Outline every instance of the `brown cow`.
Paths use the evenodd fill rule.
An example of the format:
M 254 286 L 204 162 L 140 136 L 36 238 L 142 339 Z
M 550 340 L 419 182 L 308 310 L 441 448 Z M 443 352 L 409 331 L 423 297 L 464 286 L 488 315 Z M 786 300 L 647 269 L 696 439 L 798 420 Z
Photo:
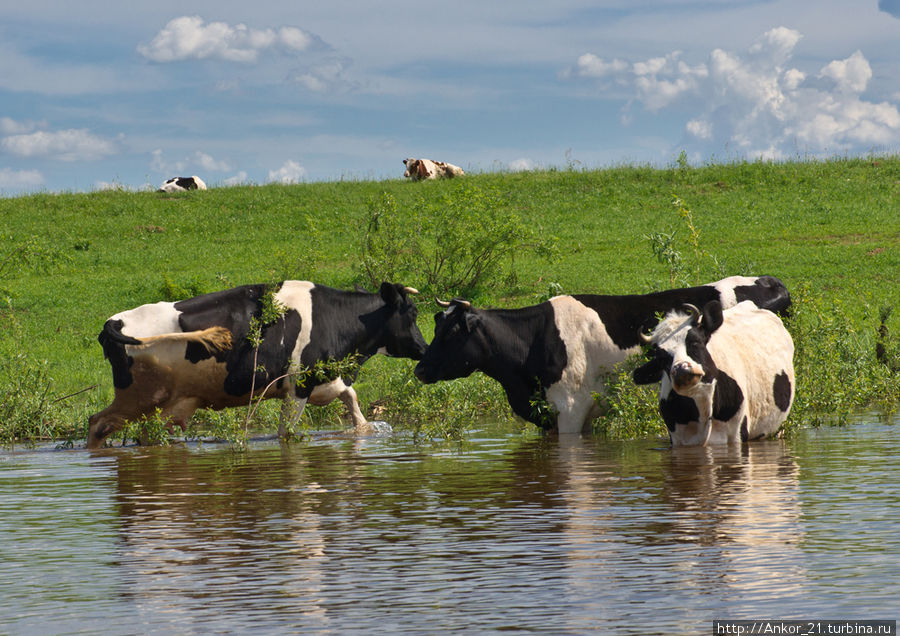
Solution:
M 448 163 L 424 159 L 407 158 L 402 161 L 407 166 L 403 176 L 415 181 L 430 179 L 451 178 L 464 175 L 464 171 L 459 167 Z
M 427 346 L 416 324 L 417 309 L 408 295 L 416 290 L 397 284 L 383 283 L 378 293 L 342 291 L 304 281 L 285 281 L 278 286 L 248 285 L 180 301 L 149 304 L 116 314 L 107 321 L 98 339 L 112 368 L 115 399 L 109 407 L 90 417 L 87 447 L 97 448 L 109 434 L 121 429 L 126 421 L 135 421 L 159 409 L 166 422 L 183 426 L 196 409 L 247 405 L 252 394 L 258 396 L 268 386 L 263 397 L 285 399 L 280 434 L 285 432 L 285 424 L 299 419 L 305 404 L 324 405 L 336 398 L 342 399 L 358 432 L 367 432 L 367 423 L 358 405 L 351 377 L 318 380 L 309 376 L 301 386 L 284 375 L 313 367 L 319 362 L 338 361 L 353 355 L 360 364 L 376 353 L 420 360 Z M 255 319 L 259 321 L 265 303 L 277 303 L 283 310 L 282 315 L 263 327 L 258 348 L 248 337 Z

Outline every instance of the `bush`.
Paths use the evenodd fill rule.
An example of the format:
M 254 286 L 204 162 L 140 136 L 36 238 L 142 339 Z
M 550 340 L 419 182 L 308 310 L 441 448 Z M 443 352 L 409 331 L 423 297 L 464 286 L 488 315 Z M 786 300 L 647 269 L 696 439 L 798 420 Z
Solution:
M 387 193 L 369 203 L 367 220 L 361 242 L 361 273 L 368 285 L 377 286 L 383 280 L 409 280 L 433 295 L 472 297 L 503 282 L 514 283 L 514 260 L 517 253 L 528 251 L 549 259 L 555 254 L 555 240 L 525 225 L 516 214 L 508 211 L 499 195 L 473 186 L 467 186 L 443 194 L 435 199 L 420 198 L 409 208 L 401 208 L 394 197 Z
M 359 392 L 379 396 L 369 406 L 372 419 L 385 419 L 397 430 L 409 430 L 416 438 L 431 439 L 463 440 L 480 418 L 490 418 L 494 421 L 514 421 L 504 393 L 499 383 L 480 373 L 464 378 L 424 386 L 412 373 L 412 366 L 402 361 L 374 360 L 369 363 L 371 368 L 368 377 L 373 379 L 357 387 Z
M 816 425 L 826 422 L 846 422 L 852 413 L 872 404 L 895 404 L 900 396 L 900 387 L 891 366 L 877 361 L 877 330 L 860 330 L 855 327 L 857 321 L 852 318 L 841 300 L 828 302 L 820 295 L 814 294 L 805 283 L 792 290 L 791 317 L 785 320 L 785 324 L 792 336 L 795 347 L 796 396 L 789 421 L 791 427 L 801 424 Z
M 18 353 L 8 356 L 0 354 L 0 422 L 2 422 L 2 443 L 11 444 L 23 439 L 32 440 L 53 438 L 58 432 L 53 423 L 54 418 L 50 391 L 53 381 L 49 375 L 47 361 L 36 361 L 26 353 Z
M 606 393 L 593 395 L 596 403 L 603 409 L 604 415 L 593 422 L 593 431 L 611 439 L 630 439 L 657 436 L 667 436 L 666 429 L 659 412 L 658 384 L 642 386 L 635 385 L 632 379 L 632 371 L 645 362 L 644 354 L 636 354 L 618 366 L 606 379 Z

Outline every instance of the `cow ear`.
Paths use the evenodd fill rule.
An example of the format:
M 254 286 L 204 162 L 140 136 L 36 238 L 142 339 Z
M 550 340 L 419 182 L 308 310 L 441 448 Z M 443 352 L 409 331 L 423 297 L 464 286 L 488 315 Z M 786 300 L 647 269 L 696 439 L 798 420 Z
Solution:
M 407 163 L 408 159 L 405 159 L 401 162 L 405 165 L 407 165 Z
M 724 319 L 721 305 L 719 301 L 711 301 L 703 307 L 701 326 L 707 334 L 711 334 L 717 330 L 722 324 Z
M 401 295 L 400 286 L 387 282 L 383 282 L 380 287 L 379 293 L 383 300 L 390 305 L 398 305 L 402 299 Z
M 661 363 L 659 359 L 654 359 L 634 370 L 632 376 L 635 384 L 640 385 L 654 384 L 662 380 L 663 371 Z

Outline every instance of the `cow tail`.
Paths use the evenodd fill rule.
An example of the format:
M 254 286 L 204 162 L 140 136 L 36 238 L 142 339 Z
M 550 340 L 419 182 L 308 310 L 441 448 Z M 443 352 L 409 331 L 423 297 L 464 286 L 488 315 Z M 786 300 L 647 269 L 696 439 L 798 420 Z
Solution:
M 210 354 L 220 353 L 232 349 L 232 334 L 228 328 L 220 326 L 215 326 L 203 330 L 163 334 L 136 339 L 136 344 L 144 346 L 159 342 L 182 342 L 200 345 Z
M 125 350 L 125 345 L 141 345 L 141 341 L 122 333 L 123 320 L 108 320 L 99 335 L 98 340 L 102 346 L 105 358 L 109 360 L 112 368 L 114 385 L 116 388 L 123 389 L 131 385 L 133 378 L 130 372 L 130 368 L 133 361 L 127 354 Z
M 108 320 L 105 324 L 101 332 L 98 337 L 98 340 L 104 348 L 105 352 L 108 343 L 114 343 L 120 345 L 138 345 L 142 344 L 140 340 L 123 334 L 122 329 L 124 324 L 122 320 Z

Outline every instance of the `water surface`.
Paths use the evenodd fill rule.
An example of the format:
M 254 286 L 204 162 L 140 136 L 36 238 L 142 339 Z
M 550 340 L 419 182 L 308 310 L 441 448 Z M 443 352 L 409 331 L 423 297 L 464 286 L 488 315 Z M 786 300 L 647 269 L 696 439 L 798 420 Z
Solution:
M 509 630 L 559 633 L 709 634 L 713 619 L 896 619 L 900 613 L 900 423 L 867 423 L 799 432 L 789 440 L 755 443 L 736 448 L 670 450 L 659 440 L 611 443 L 595 439 L 560 440 L 500 430 L 483 430 L 462 446 L 421 445 L 401 436 L 360 440 L 324 435 L 289 446 L 259 441 L 243 454 L 217 444 L 107 450 L 98 452 L 41 450 L 0 453 L 0 632 L 30 634 L 122 634 L 436 632 L 488 633 Z

